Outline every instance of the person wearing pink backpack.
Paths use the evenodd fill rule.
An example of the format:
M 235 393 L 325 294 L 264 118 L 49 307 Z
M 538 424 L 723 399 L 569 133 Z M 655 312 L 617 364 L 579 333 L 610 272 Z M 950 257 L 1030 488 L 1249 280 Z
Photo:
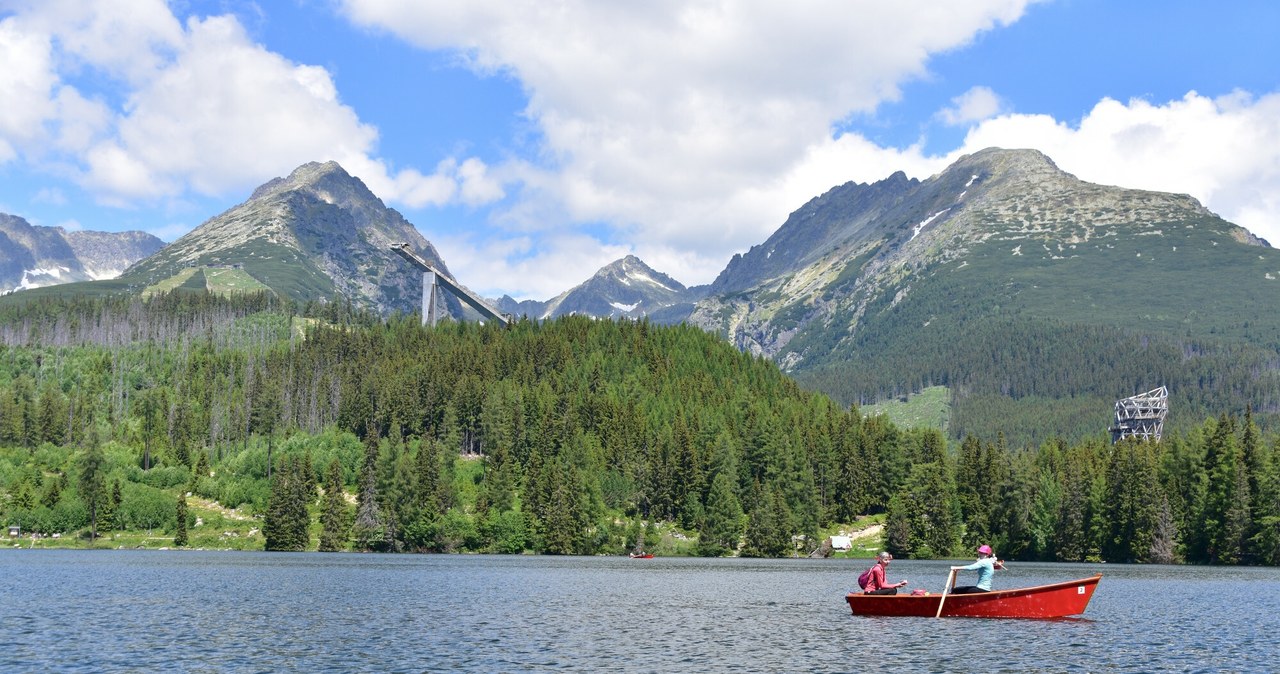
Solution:
M 886 570 L 893 557 L 888 551 L 881 551 L 877 556 L 877 563 L 861 575 L 858 580 L 864 594 L 893 595 L 897 593 L 897 588 L 904 587 L 909 583 L 906 579 L 890 586 L 886 580 Z

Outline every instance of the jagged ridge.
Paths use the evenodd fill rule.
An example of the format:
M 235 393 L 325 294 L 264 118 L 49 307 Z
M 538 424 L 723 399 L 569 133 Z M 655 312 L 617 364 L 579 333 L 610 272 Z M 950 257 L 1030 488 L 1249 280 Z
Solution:
M 92 231 L 67 231 L 60 227 L 33 226 L 21 217 L 0 213 L 0 293 L 74 282 L 115 278 L 131 264 L 161 249 L 164 245 L 163 241 L 147 233 L 135 231 L 113 233 Z

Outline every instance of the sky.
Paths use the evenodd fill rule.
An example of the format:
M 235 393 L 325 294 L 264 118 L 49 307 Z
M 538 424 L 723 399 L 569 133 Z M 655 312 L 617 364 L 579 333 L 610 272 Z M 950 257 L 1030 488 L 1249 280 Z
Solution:
M 711 282 L 734 255 L 766 240 L 802 204 L 844 182 L 877 182 L 898 170 L 924 180 L 964 155 L 989 147 L 1038 148 L 1063 169 L 1088 182 L 1190 194 L 1221 216 L 1280 246 L 1280 4 L 1271 0 L 965 0 L 652 0 L 645 2 L 570 0 L 0 0 L 0 210 L 43 226 L 102 231 L 144 230 L 170 242 L 249 197 L 254 187 L 310 161 L 336 160 L 431 240 L 458 281 L 487 297 L 546 300 L 586 280 L 599 268 L 630 253 L 689 286 Z

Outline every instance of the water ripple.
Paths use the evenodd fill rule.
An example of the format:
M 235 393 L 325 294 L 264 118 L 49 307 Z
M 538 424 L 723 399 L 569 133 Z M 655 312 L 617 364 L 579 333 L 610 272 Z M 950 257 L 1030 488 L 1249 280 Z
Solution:
M 437 671 L 532 672 L 547 671 L 850 672 L 889 669 L 924 672 L 1264 672 L 1274 668 L 1274 636 L 1280 629 L 1273 598 L 1280 594 L 1280 570 L 1018 564 L 997 579 L 1008 585 L 1031 585 L 1090 575 L 1100 569 L 1107 573 L 1084 619 L 1049 621 L 872 618 L 851 616 L 842 596 L 864 564 L 829 560 L 732 560 L 439 556 L 161 551 L 12 551 L 0 551 L 0 628 L 7 637 L 4 671 L 107 672 L 414 672 Z M 912 586 L 941 586 L 947 563 L 897 561 L 894 572 L 916 580 Z

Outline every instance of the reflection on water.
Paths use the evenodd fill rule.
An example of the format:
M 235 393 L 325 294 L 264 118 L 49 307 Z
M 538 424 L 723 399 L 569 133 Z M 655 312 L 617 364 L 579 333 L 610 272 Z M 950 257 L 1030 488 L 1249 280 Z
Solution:
M 1105 573 L 1085 618 L 1047 621 L 853 617 L 842 598 L 869 561 L 656 559 L 157 551 L 66 551 L 8 550 L 0 552 L 0 633 L 5 634 L 4 671 L 436 671 L 450 669 L 477 671 L 569 670 L 862 672 L 891 667 L 899 671 L 946 672 L 1273 671 L 1280 569 L 1018 564 L 997 575 L 997 587 L 1029 586 Z M 949 562 L 895 561 L 890 576 L 933 591 L 941 591 Z

